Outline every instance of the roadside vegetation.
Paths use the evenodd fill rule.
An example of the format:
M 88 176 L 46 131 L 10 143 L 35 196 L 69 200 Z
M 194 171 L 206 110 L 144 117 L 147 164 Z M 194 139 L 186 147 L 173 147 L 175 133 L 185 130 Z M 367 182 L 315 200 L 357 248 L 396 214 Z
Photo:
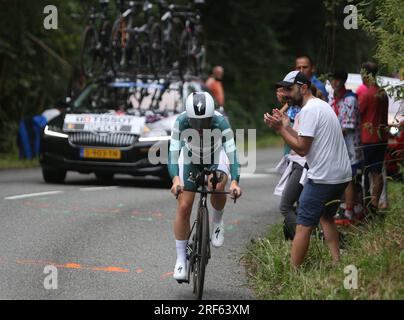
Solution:
M 270 147 L 281 147 L 285 144 L 284 143 L 281 137 L 272 133 L 260 137 L 259 138 L 258 136 L 256 144 L 258 150 L 259 149 Z
M 19 159 L 18 153 L 15 150 L 14 152 L 6 154 L 0 154 L 0 170 L 3 169 L 11 169 L 28 168 L 32 168 L 39 167 L 39 163 L 38 159 L 28 160 L 23 159 Z
M 386 219 L 382 222 L 376 222 L 358 227 L 354 226 L 342 229 L 345 236 L 345 247 L 342 251 L 342 260 L 338 267 L 332 267 L 331 259 L 327 246 L 315 236 L 311 241 L 310 250 L 305 263 L 301 269 L 293 270 L 289 263 L 291 243 L 284 241 L 282 225 L 274 225 L 265 237 L 254 240 L 249 247 L 244 259 L 247 265 L 250 284 L 259 299 L 265 299 L 400 299 L 404 299 L 404 200 L 402 196 L 404 192 L 404 183 L 392 182 L 389 186 L 391 208 L 386 213 Z M 352 264 L 358 271 L 358 288 L 349 290 L 344 288 L 344 279 L 349 274 L 344 274 L 344 269 Z

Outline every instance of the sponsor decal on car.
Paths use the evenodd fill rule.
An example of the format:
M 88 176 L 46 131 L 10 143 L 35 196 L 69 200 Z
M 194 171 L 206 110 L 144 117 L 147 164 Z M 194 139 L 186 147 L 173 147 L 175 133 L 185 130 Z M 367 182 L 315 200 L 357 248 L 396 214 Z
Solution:
M 140 135 L 145 125 L 145 117 L 139 117 L 123 115 L 119 116 L 115 115 L 79 114 L 67 114 L 64 121 L 63 130 L 66 132 L 113 132 L 111 133 L 118 132 L 137 135 Z

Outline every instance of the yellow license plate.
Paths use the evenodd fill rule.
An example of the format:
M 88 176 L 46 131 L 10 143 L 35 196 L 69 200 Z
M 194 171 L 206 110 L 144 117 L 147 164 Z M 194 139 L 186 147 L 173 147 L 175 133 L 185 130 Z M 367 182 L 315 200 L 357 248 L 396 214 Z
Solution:
M 92 159 L 103 159 L 120 160 L 121 158 L 121 150 L 105 149 L 99 149 L 83 148 L 81 154 L 83 158 Z

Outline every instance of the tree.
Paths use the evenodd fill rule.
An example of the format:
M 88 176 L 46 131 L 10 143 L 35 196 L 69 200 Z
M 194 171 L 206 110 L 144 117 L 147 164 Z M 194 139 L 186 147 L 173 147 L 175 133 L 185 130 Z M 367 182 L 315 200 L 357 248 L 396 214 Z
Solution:
M 369 15 L 363 9 L 359 15 L 360 27 L 376 40 L 376 50 L 375 57 L 380 64 L 385 67 L 389 73 L 397 72 L 404 67 L 404 7 L 401 0 L 372 0 L 375 12 L 375 17 L 374 21 L 370 20 Z M 362 1 L 362 7 L 366 4 Z

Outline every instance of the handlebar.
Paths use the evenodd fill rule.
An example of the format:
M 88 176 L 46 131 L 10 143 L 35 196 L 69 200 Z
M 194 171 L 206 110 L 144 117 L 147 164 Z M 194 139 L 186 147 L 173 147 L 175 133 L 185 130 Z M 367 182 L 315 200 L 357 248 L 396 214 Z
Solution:
M 202 194 L 200 193 L 207 194 L 218 194 L 229 195 L 232 193 L 225 191 L 209 191 L 207 190 L 203 191 L 199 190 L 195 191 L 196 190 L 191 190 L 184 188 L 183 191 L 192 192 Z M 181 192 L 181 187 L 179 186 L 177 186 L 176 194 L 175 194 L 177 201 Z M 236 203 L 238 198 L 236 194 L 238 192 L 235 190 L 233 190 L 232 196 L 233 194 L 233 199 L 234 203 Z
M 206 190 L 206 187 L 202 190 L 189 190 L 185 188 L 184 187 L 183 191 L 193 192 L 201 194 L 224 194 L 228 195 L 232 194 L 234 201 L 235 204 L 236 202 L 238 197 L 237 196 L 237 191 L 235 190 L 234 189 L 232 193 L 224 191 L 217 191 L 215 190 L 218 183 L 222 182 L 222 176 L 218 177 L 217 175 L 217 171 L 204 168 L 202 172 L 198 173 L 196 177 L 194 177 L 196 184 L 200 186 L 204 186 L 205 182 L 206 181 L 201 181 L 201 179 L 211 175 L 213 174 L 213 176 L 210 181 L 212 183 L 213 187 L 213 191 Z M 178 185 L 176 191 L 175 197 L 176 195 L 177 200 L 179 196 L 182 188 Z M 191 172 L 191 177 L 193 176 Z

